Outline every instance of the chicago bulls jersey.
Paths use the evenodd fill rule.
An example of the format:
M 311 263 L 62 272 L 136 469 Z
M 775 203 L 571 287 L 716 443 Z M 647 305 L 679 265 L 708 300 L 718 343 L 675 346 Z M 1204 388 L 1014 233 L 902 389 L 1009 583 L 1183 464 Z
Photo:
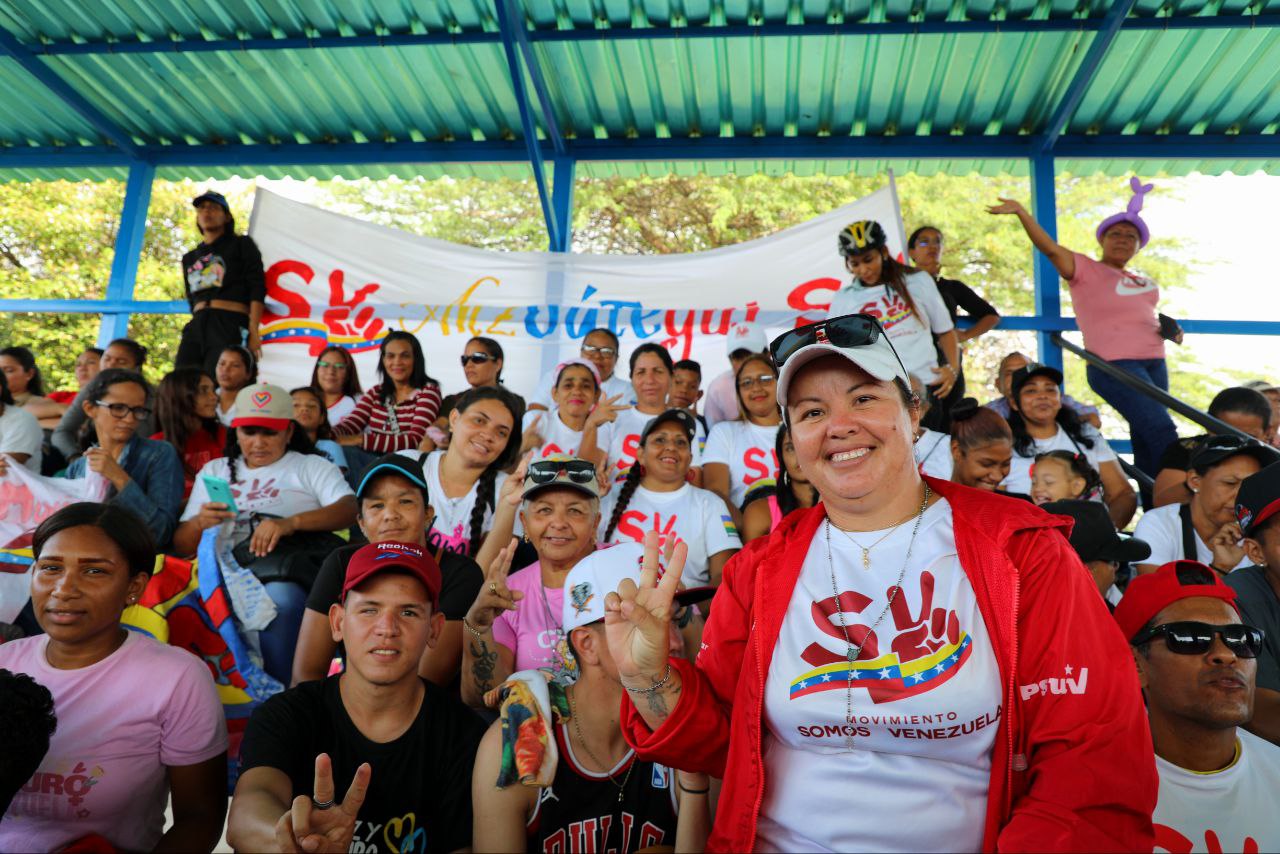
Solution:
M 626 854 L 657 845 L 674 845 L 677 821 L 674 769 L 637 759 L 633 750 L 607 775 L 586 770 L 578 761 L 570 740 L 567 723 L 554 728 L 560 753 L 558 766 L 552 784 L 539 792 L 539 799 L 527 823 L 528 851 L 544 854 Z M 618 787 L 608 779 L 611 775 L 618 784 L 626 780 L 621 803 Z

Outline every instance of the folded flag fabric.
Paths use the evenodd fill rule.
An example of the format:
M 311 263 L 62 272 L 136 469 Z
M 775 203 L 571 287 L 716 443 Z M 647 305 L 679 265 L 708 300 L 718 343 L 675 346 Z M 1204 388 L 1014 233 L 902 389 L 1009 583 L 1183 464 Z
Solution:
M 551 726 L 569 718 L 569 709 L 563 687 L 549 680 L 549 674 L 542 670 L 526 670 L 514 674 L 499 688 L 500 714 L 502 730 L 502 755 L 497 787 L 504 788 L 516 782 L 526 786 L 548 787 L 553 781 L 558 760 L 558 752 Z

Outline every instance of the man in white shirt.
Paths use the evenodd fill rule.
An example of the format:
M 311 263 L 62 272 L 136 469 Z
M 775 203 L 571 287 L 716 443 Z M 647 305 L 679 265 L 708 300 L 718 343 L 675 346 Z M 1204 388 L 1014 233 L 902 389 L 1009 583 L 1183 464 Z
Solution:
M 1176 561 L 1131 581 L 1114 615 L 1132 647 L 1146 701 L 1160 782 L 1158 801 L 1153 817 L 1157 852 L 1280 851 L 1280 812 L 1274 808 L 1274 794 L 1280 787 L 1280 748 L 1243 730 L 1253 714 L 1257 654 L 1262 648 L 1262 631 L 1242 623 L 1235 603 L 1236 593 L 1205 565 L 1191 561 Z

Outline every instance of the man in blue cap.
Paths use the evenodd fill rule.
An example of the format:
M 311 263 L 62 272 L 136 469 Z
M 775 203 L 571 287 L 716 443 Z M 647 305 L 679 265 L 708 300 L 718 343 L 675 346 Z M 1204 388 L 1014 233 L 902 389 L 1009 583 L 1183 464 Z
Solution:
M 247 346 L 256 359 L 261 357 L 260 323 L 266 298 L 265 278 L 261 253 L 251 237 L 235 234 L 235 221 L 225 197 L 211 189 L 192 199 L 202 243 L 182 257 L 184 288 L 193 316 L 183 329 L 175 363 L 176 367 L 200 367 L 213 376 L 221 350 L 230 346 Z

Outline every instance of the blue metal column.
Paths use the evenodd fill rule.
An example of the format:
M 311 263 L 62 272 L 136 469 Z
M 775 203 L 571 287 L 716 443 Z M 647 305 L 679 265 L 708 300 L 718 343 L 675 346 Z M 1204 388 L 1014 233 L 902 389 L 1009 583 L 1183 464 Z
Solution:
M 136 161 L 130 167 L 121 219 L 115 243 L 111 272 L 106 291 L 106 300 L 132 301 L 138 271 L 155 171 L 154 164 Z M 98 346 L 103 347 L 113 339 L 127 337 L 130 313 L 126 311 L 102 315 Z
M 566 254 L 571 251 L 571 233 L 576 163 L 572 158 L 558 158 L 554 160 L 552 192 L 552 214 L 558 239 L 553 239 L 550 249 L 552 253 Z M 554 262 L 548 270 L 545 287 L 545 305 L 550 306 L 563 306 L 565 302 L 565 271 Z M 565 327 L 562 323 L 553 337 L 544 340 L 541 368 L 544 375 L 551 374 L 560 360 L 560 352 L 565 336 Z
M 1032 213 L 1035 219 L 1053 239 L 1057 240 L 1056 215 L 1055 167 L 1054 158 L 1048 154 L 1037 154 L 1030 159 Z M 1055 319 L 1061 317 L 1060 277 L 1049 258 L 1039 251 L 1033 250 L 1034 263 L 1035 303 L 1035 313 L 1038 318 Z M 1052 342 L 1049 330 L 1042 330 L 1037 333 L 1039 361 L 1062 370 L 1063 365 L 1062 349 Z

